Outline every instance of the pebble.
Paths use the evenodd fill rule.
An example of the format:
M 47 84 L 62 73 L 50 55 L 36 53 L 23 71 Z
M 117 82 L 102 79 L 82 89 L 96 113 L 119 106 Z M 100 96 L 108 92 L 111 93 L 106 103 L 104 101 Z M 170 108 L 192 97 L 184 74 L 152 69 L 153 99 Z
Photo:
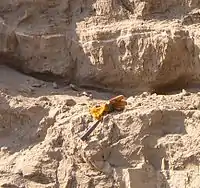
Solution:
M 82 91 L 82 96 L 89 96 L 89 94 L 88 93 L 84 91 L 83 93 Z
M 71 84 L 69 85 L 72 90 L 76 91 L 80 91 L 80 90 L 75 84 Z
M 40 88 L 42 85 L 43 84 L 37 83 L 33 84 L 32 83 L 32 87 Z
M 51 91 L 53 92 L 49 92 L 53 95 L 57 95 L 59 93 L 55 91 Z
M 56 82 L 53 82 L 53 87 L 54 89 L 58 89 L 58 86 Z
M 143 103 L 139 102 L 135 104 L 135 107 L 142 106 L 142 104 Z
M 93 95 L 91 94 L 89 94 L 89 98 L 92 99 L 93 99 Z
M 143 92 L 141 95 L 141 97 L 146 97 L 150 95 L 148 92 Z
M 90 93 L 85 91 L 81 93 L 81 96 L 85 96 L 90 98 L 91 100 L 93 97 L 92 93 Z
M 72 99 L 67 99 L 64 101 L 64 105 L 71 106 L 75 106 L 76 105 L 76 101 Z
M 199 119 L 200 119 L 200 112 L 199 111 L 195 111 L 193 114 L 193 117 Z
M 41 96 L 41 98 L 40 96 L 38 100 L 41 101 L 50 101 L 48 100 L 50 99 L 45 96 Z
M 191 93 L 188 92 L 184 89 L 182 89 L 182 95 L 185 96 L 189 96 Z
M 8 151 L 8 147 L 4 146 L 0 148 L 1 151 L 3 152 L 7 152 Z

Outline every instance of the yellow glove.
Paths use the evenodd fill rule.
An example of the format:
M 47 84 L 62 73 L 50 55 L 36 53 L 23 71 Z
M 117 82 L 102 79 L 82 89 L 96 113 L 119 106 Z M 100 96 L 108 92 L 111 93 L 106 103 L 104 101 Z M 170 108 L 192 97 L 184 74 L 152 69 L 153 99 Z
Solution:
M 109 109 L 107 104 L 100 104 L 102 105 L 97 105 L 92 107 L 89 109 L 90 113 L 95 119 L 99 120 L 104 116 L 107 111 L 108 113 L 108 109 Z

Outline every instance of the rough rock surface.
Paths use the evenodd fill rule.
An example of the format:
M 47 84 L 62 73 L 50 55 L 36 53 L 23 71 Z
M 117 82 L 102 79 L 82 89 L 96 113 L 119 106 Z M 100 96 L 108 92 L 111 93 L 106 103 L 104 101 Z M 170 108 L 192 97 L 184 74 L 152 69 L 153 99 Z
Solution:
M 112 88 L 116 90 L 131 93 L 139 91 L 160 91 L 160 87 L 164 87 L 169 89 L 173 85 L 174 88 L 178 88 L 183 85 L 187 85 L 193 82 L 199 81 L 199 66 L 200 62 L 199 57 L 199 27 L 200 15 L 199 10 L 200 4 L 199 0 L 162 0 L 158 1 L 154 0 L 65 0 L 28 0 L 8 0 L 2 0 L 0 3 L 0 36 L 1 41 L 0 48 L 1 59 L 9 65 L 14 66 L 24 72 L 33 74 L 46 80 L 53 76 L 55 79 L 65 81 L 66 83 L 73 82 L 83 86 L 97 87 Z
M 93 90 L 75 91 L 68 87 L 54 87 L 55 83 L 41 81 L 14 71 L 1 65 L 0 70 L 0 96 L 1 100 L 0 107 L 0 188 L 52 188 L 56 187 L 71 188 L 156 188 L 199 188 L 200 174 L 199 170 L 200 152 L 199 138 L 200 130 L 199 126 L 200 118 L 200 94 L 197 89 L 183 90 L 177 93 L 166 95 L 151 94 L 147 92 L 127 98 L 128 104 L 124 112 L 108 114 L 86 141 L 81 141 L 80 137 L 84 132 L 94 121 L 88 111 L 88 106 L 99 101 L 103 101 L 114 95 L 110 93 L 97 92 Z M 90 93 L 94 98 L 87 97 L 85 93 Z
M 199 50 L 200 46 L 199 28 L 200 18 L 200 0 L 44 0 L 0 0 L 0 7 L 0 164 L 0 187 L 7 188 L 118 188 L 199 188 L 200 176 L 199 167 L 200 157 L 199 130 L 200 116 L 200 94 L 199 90 L 200 68 Z M 126 93 L 128 104 L 124 112 L 109 114 L 84 143 L 79 138 L 94 121 L 88 111 L 88 106 L 98 101 L 106 100 L 115 95 L 113 91 Z M 109 89 L 113 92 L 106 91 L 101 89 Z

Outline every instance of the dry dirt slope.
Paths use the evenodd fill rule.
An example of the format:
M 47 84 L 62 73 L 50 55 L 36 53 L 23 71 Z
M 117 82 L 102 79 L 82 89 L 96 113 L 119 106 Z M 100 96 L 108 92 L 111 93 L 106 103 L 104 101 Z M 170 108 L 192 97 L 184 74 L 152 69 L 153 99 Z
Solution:
M 0 66 L 0 186 L 6 188 L 44 188 L 62 187 L 67 188 L 184 188 L 200 188 L 199 161 L 199 147 L 200 95 L 197 88 L 192 88 L 194 83 L 199 83 L 200 68 L 199 49 L 200 44 L 199 30 L 200 12 L 199 14 L 200 0 L 195 0 L 77 0 L 0 0 L 0 57 L 1 63 L 13 67 Z M 88 112 L 88 106 L 97 101 L 107 99 L 114 94 L 91 90 L 94 99 L 84 96 L 80 96 L 79 92 L 71 90 L 69 83 L 95 88 L 99 87 L 127 93 L 128 106 L 123 113 L 116 113 L 108 115 L 86 142 L 81 142 L 80 137 L 87 128 L 93 121 Z M 26 76 L 12 69 L 13 68 L 35 77 Z M 191 92 L 180 89 L 191 87 Z M 167 91 L 177 91 L 173 93 L 167 95 Z

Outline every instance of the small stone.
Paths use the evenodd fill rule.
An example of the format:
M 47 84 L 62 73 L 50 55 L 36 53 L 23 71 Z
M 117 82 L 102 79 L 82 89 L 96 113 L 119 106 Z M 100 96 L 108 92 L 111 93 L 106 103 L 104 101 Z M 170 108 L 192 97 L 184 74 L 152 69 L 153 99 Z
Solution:
M 45 96 L 41 96 L 40 98 L 39 96 L 39 101 L 50 101 L 48 100 L 50 99 Z
M 30 177 L 34 175 L 35 174 L 37 174 L 37 165 L 35 163 L 31 163 L 28 165 L 24 165 L 22 169 L 23 178 L 24 177 Z
M 61 110 L 60 108 L 60 113 L 64 113 L 70 110 L 70 107 L 66 106 L 63 106 Z
M 58 89 L 58 86 L 56 82 L 53 82 L 53 87 L 54 89 Z
M 55 91 L 51 91 L 53 92 L 49 92 L 53 95 L 57 95 L 59 93 Z
M 20 185 L 19 188 L 26 188 L 25 185 Z
M 67 99 L 64 101 L 64 105 L 71 106 L 75 106 L 76 105 L 76 101 L 72 99 Z
M 150 95 L 148 92 L 143 92 L 141 95 L 141 97 L 146 97 Z
M 22 99 L 16 98 L 16 102 L 18 103 L 23 102 Z
M 157 95 L 158 94 L 154 93 L 151 95 L 153 98 L 157 97 Z
M 72 90 L 76 91 L 80 91 L 80 90 L 75 84 L 71 84 L 69 85 Z
M 164 158 L 162 158 L 161 166 L 161 170 L 168 170 L 169 169 L 169 165 L 167 160 Z
M 32 87 L 29 87 L 30 91 L 33 92 L 36 90 Z
M 46 101 L 42 106 L 44 107 L 48 106 L 52 106 L 52 103 L 50 101 Z
M 93 96 L 92 93 L 84 91 L 84 92 L 81 93 L 81 96 L 85 96 L 91 98 L 92 100 Z
M 162 96 L 161 95 L 160 100 L 165 100 L 165 98 L 166 97 Z
M 84 103 L 81 103 L 78 105 L 82 106 L 86 106 L 88 104 Z
M 41 83 L 36 83 L 32 84 L 32 87 L 40 88 L 42 85 Z
M 183 94 L 181 93 L 179 94 L 178 94 L 174 100 L 177 101 L 182 101 L 184 98 Z
M 91 94 L 89 94 L 89 98 L 92 99 L 93 99 L 93 95 Z
M 193 117 L 199 119 L 200 119 L 200 112 L 199 111 L 195 111 L 193 114 Z
M 197 109 L 199 110 L 200 108 L 200 101 L 196 101 L 195 100 L 194 105 L 196 108 Z
M 188 106 L 188 109 L 193 110 L 197 109 L 196 108 L 196 106 L 195 108 L 192 104 Z
M 141 104 L 143 103 L 139 102 L 135 104 L 135 107 L 143 105 Z
M 2 153 L 3 152 L 7 152 L 8 151 L 8 147 L 4 146 L 2 147 L 1 148 Z
M 189 96 L 191 94 L 184 89 L 182 89 L 182 92 L 181 92 L 183 96 Z
M 88 96 L 89 94 L 88 93 L 84 91 L 83 93 L 82 91 L 82 96 Z

